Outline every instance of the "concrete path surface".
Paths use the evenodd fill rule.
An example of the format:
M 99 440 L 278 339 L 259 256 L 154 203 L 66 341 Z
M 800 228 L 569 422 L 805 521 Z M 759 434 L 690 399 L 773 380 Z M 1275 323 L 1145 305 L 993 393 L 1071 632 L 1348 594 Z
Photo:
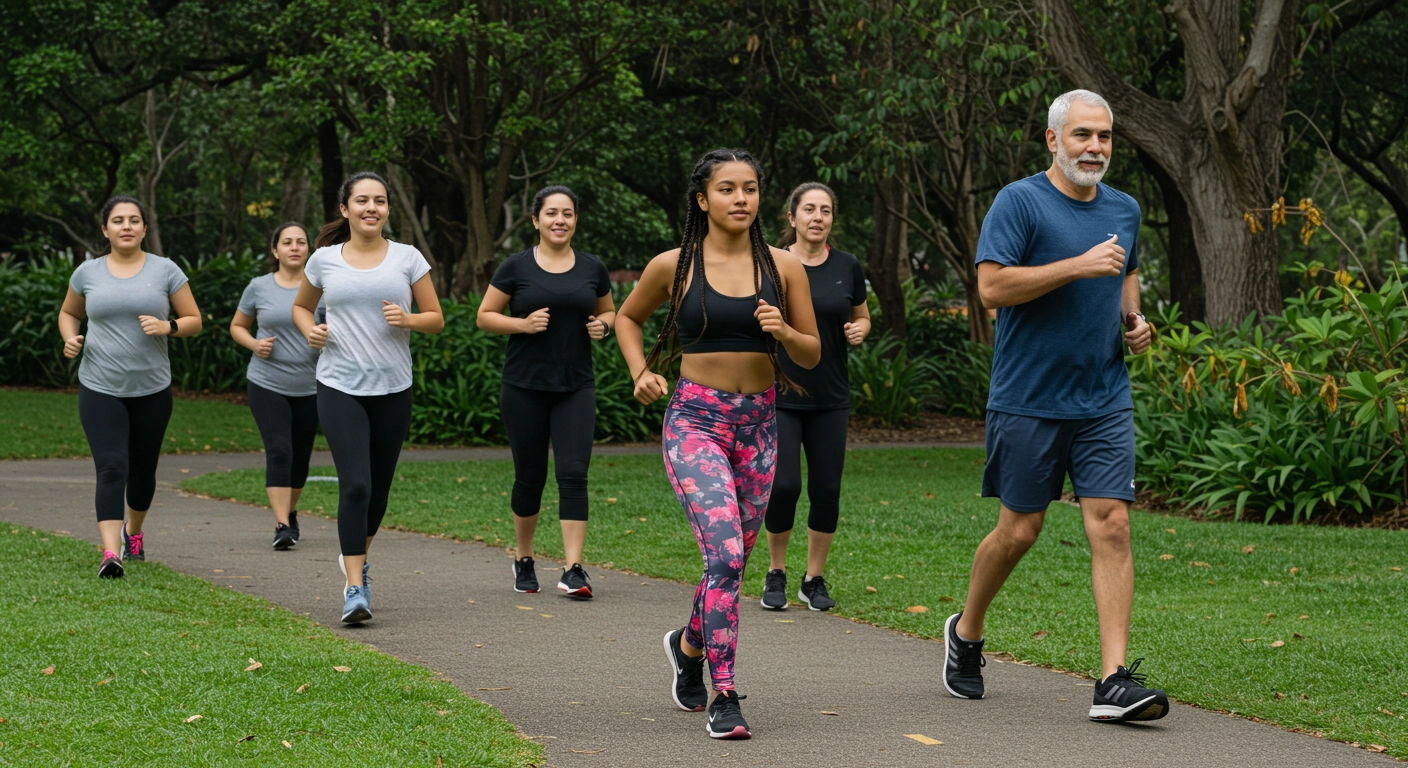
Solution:
M 671 701 L 662 636 L 687 620 L 692 587 L 609 570 L 589 569 L 599 599 L 581 604 L 555 594 L 553 564 L 540 560 L 540 579 L 549 590 L 533 596 L 512 592 L 510 558 L 502 549 L 388 530 L 378 536 L 372 558 L 374 621 L 355 629 L 340 626 L 341 590 L 335 522 L 302 515 L 303 540 L 293 552 L 271 551 L 271 516 L 266 509 L 178 495 L 172 484 L 203 472 L 263 465 L 260 453 L 163 457 L 158 493 L 146 527 L 151 559 L 218 584 L 268 599 L 389 654 L 429 667 L 468 693 L 497 707 L 528 736 L 546 745 L 548 765 L 563 768 L 696 768 L 700 766 L 868 766 L 1075 767 L 1153 765 L 1162 768 L 1387 766 L 1397 761 L 1340 744 L 1178 704 L 1165 720 L 1138 726 L 1099 725 L 1086 719 L 1092 683 L 1072 676 L 991 659 L 985 674 L 990 697 L 980 701 L 955 700 L 944 692 L 939 677 L 943 645 L 795 607 L 782 614 L 765 612 L 751 600 L 743 606 L 737 667 L 740 692 L 749 695 L 742 709 L 756 735 L 750 742 L 718 742 L 706 737 L 704 714 L 680 712 Z M 0 519 L 95 540 L 92 463 L 86 459 L 0 462 Z M 406 461 L 506 457 L 503 448 L 404 452 Z M 142 564 L 133 564 L 127 578 L 141 578 Z M 924 744 L 907 734 L 923 735 L 943 744 Z

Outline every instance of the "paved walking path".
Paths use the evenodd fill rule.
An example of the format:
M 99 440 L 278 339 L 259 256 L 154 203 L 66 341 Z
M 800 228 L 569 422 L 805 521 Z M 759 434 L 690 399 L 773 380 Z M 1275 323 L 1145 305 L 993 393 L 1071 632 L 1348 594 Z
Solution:
M 1119 766 L 1145 763 L 1167 768 L 1325 766 L 1388 766 L 1396 761 L 1347 746 L 1179 704 L 1162 722 L 1136 726 L 1097 725 L 1084 717 L 1093 690 L 1088 680 L 993 659 L 985 671 L 990 698 L 971 702 L 948 697 L 939 682 L 942 644 L 795 608 L 781 614 L 765 612 L 751 601 L 743 607 L 738 673 L 746 715 L 756 734 L 750 742 L 719 742 L 706 738 L 703 714 L 681 712 L 671 703 L 662 636 L 685 621 L 693 588 L 616 571 L 591 569 L 598 600 L 579 604 L 552 592 L 522 596 L 511 591 L 510 558 L 502 549 L 394 531 L 378 535 L 374 562 L 375 621 L 356 629 L 338 624 L 341 603 L 335 522 L 302 516 L 303 542 L 287 554 L 272 552 L 268 510 L 179 495 L 173 483 L 204 472 L 263 465 L 260 453 L 163 457 L 158 492 L 147 526 L 151 557 L 180 571 L 275 602 L 397 657 L 429 666 L 468 693 L 497 707 L 526 734 L 547 746 L 548 765 L 563 768 L 742 766 L 938 766 Z M 0 462 L 0 519 L 95 540 L 92 462 L 86 459 Z M 407 461 L 507 457 L 504 448 L 404 452 Z M 551 588 L 551 563 L 540 562 L 540 578 Z M 920 734 L 944 743 L 928 746 L 905 735 Z M 127 578 L 141 578 L 142 564 L 133 565 Z

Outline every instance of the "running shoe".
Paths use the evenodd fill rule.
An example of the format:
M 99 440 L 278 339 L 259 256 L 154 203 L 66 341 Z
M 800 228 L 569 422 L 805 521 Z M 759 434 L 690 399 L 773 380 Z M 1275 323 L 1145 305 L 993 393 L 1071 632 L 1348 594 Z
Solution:
M 284 551 L 289 549 L 295 545 L 297 541 L 293 534 L 292 528 L 287 525 L 276 523 L 276 528 L 273 543 L 273 549 L 280 551 Z
M 359 586 L 350 586 L 346 588 L 344 608 L 341 622 L 345 624 L 359 624 L 372 618 L 368 597 L 364 588 Z
M 708 719 L 707 731 L 710 737 L 718 739 L 751 739 L 751 733 L 742 715 L 739 702 L 743 697 L 731 690 L 719 693 L 708 707 Z
M 369 561 L 364 561 L 362 568 L 362 572 L 363 584 L 360 586 L 369 606 L 370 600 L 370 588 Z M 338 560 L 340 568 L 345 578 L 344 590 L 351 588 L 350 580 L 347 580 L 347 574 L 344 557 L 343 555 L 339 555 Z
M 108 550 L 104 550 L 104 556 L 98 572 L 99 578 L 122 578 L 124 575 L 124 566 L 121 558 L 118 554 Z
M 297 510 L 290 510 L 288 518 L 289 520 L 288 526 L 292 531 L 293 538 L 296 543 L 300 538 L 300 532 L 297 517 Z
M 786 610 L 789 606 L 787 598 L 787 580 L 785 571 L 779 568 L 767 571 L 764 590 L 761 602 L 762 607 L 771 610 Z
M 664 640 L 665 651 L 670 661 L 673 674 L 672 696 L 676 704 L 683 710 L 693 712 L 704 711 L 708 702 L 708 693 L 703 680 L 704 656 L 691 657 L 680 651 L 680 639 L 685 630 L 683 628 L 666 633 Z
M 122 531 L 123 551 L 123 559 L 132 559 L 141 561 L 145 561 L 144 537 L 144 533 L 139 533 L 130 535 L 127 533 L 126 524 L 124 523 Z
M 804 578 L 798 593 L 799 599 L 808 605 L 809 609 L 813 611 L 827 611 L 835 606 L 835 601 L 830 597 L 822 575 L 808 579 Z
M 571 597 L 581 599 L 591 599 L 593 595 L 588 576 L 583 569 L 580 563 L 577 563 L 565 571 L 557 586 L 561 590 Z
M 950 694 L 958 698 L 979 699 L 984 698 L 984 687 L 981 670 L 987 663 L 982 653 L 983 641 L 969 642 L 961 639 L 957 634 L 956 626 L 962 614 L 960 612 L 949 617 L 945 625 L 945 640 L 946 660 L 943 670 L 943 684 Z
M 521 593 L 537 593 L 539 589 L 539 584 L 535 573 L 533 557 L 524 557 L 513 562 L 513 571 L 515 579 L 514 591 Z
M 1093 704 L 1089 712 L 1090 720 L 1104 722 L 1152 721 L 1164 717 L 1170 708 L 1165 691 L 1145 687 L 1145 675 L 1136 673 L 1143 659 L 1134 660 L 1128 669 L 1121 665 L 1115 673 L 1096 685 Z

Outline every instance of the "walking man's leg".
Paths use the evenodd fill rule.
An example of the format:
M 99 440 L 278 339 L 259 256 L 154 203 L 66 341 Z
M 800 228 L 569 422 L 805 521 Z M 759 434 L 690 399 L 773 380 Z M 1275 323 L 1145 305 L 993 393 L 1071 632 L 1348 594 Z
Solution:
M 1114 674 L 1126 661 L 1134 587 L 1134 571 L 1130 544 L 1129 507 L 1127 502 L 1117 499 L 1082 498 L 1080 503 L 1092 557 L 1092 586 L 1099 619 L 1102 659 L 1102 679 Z

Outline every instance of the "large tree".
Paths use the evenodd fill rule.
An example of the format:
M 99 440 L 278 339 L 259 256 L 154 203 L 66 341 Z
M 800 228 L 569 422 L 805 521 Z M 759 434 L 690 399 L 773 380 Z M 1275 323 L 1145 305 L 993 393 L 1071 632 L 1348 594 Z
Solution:
M 1071 0 L 1037 0 L 1048 21 L 1045 30 L 1051 52 L 1064 74 L 1076 85 L 1101 93 L 1114 106 L 1116 134 L 1131 141 L 1170 177 L 1186 201 L 1206 292 L 1207 317 L 1213 322 L 1241 319 L 1249 313 L 1271 314 L 1280 311 L 1279 256 L 1275 238 L 1251 233 L 1241 219 L 1247 210 L 1265 207 L 1281 195 L 1282 118 L 1286 107 L 1287 83 L 1294 55 L 1298 0 L 1258 0 L 1246 24 L 1241 3 L 1228 0 L 1174 0 L 1164 9 L 1174 23 L 1182 49 L 1184 88 L 1178 100 L 1160 99 L 1130 84 L 1107 63 L 1103 50 L 1088 33 Z

